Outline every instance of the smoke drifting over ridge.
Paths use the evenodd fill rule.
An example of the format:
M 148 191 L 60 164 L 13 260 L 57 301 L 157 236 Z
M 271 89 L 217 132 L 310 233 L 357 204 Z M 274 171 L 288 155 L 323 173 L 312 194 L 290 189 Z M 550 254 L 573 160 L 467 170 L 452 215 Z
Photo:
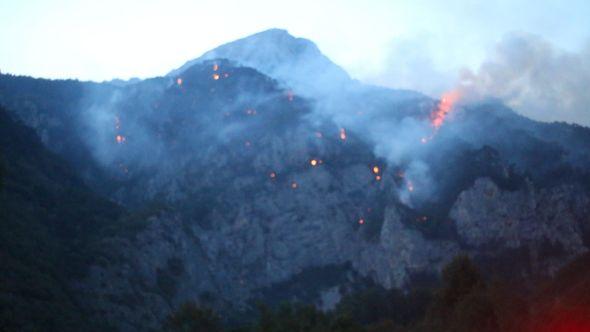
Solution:
M 499 98 L 522 114 L 533 119 L 543 121 L 562 121 L 590 126 L 590 95 L 587 90 L 590 85 L 590 40 L 579 53 L 570 53 L 559 50 L 540 37 L 526 34 L 512 34 L 505 37 L 497 46 L 491 57 L 481 65 L 477 72 L 466 71 L 461 74 L 461 85 L 473 97 L 480 96 L 491 96 Z
M 476 101 L 490 97 L 499 99 L 519 113 L 535 120 L 548 122 L 559 121 L 590 126 L 590 95 L 586 92 L 590 82 L 590 40 L 578 51 L 564 51 L 537 35 L 513 32 L 504 36 L 496 45 L 481 64 L 470 69 L 464 66 L 461 70 L 451 64 L 446 68 L 436 61 L 437 52 L 447 52 L 443 50 L 437 50 L 437 44 L 424 35 L 422 39 L 399 39 L 392 43 L 384 65 L 380 66 L 379 73 L 370 74 L 365 79 L 374 83 L 394 88 L 410 89 L 422 92 L 435 98 L 450 90 L 461 91 L 462 97 L 469 101 Z

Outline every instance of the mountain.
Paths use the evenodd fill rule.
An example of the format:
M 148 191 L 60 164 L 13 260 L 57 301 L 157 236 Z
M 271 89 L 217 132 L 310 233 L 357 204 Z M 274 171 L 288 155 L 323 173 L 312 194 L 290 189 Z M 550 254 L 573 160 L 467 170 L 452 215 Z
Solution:
M 277 80 L 287 88 L 294 89 L 297 93 L 312 97 L 320 95 L 325 95 L 353 83 L 346 72 L 321 53 L 317 46 L 312 42 L 303 38 L 295 38 L 285 30 L 277 29 L 270 29 L 220 46 L 204 54 L 199 58 L 189 61 L 179 68 L 171 72 L 166 76 L 173 77 L 181 76 L 185 70 L 202 61 L 224 58 L 234 62 L 239 65 L 254 68 L 264 74 Z
M 168 75 L 124 84 L 59 81 L 0 75 L 0 101 L 14 117 L 34 130 L 47 151 L 22 154 L 33 141 L 15 150 L 27 158 L 49 152 L 70 168 L 84 192 L 89 191 L 116 213 L 106 219 L 122 227 L 105 226 L 105 230 L 81 229 L 82 250 L 89 250 L 81 273 L 62 282 L 85 315 L 127 332 L 159 328 L 164 318 L 189 300 L 210 306 L 235 320 L 250 316 L 257 300 L 275 304 L 284 300 L 312 303 L 328 311 L 352 291 L 373 284 L 389 289 L 436 285 L 442 267 L 459 253 L 468 253 L 487 275 L 497 274 L 512 280 L 531 280 L 553 275 L 561 266 L 588 250 L 590 229 L 590 145 L 590 129 L 566 124 L 544 124 L 527 119 L 494 100 L 454 107 L 438 128 L 431 122 L 444 104 L 417 93 L 366 86 L 352 80 L 307 40 L 295 38 L 281 30 L 270 30 L 218 47 Z M 58 202 L 69 197 L 57 196 L 55 216 L 67 215 L 72 206 Z M 23 164 L 41 168 L 46 162 L 27 159 Z M 7 185 L 8 198 L 19 193 Z M 80 220 L 95 220 L 90 212 Z M 61 239 L 52 237 L 47 242 L 60 243 Z M 20 126 L 9 121 L 5 128 Z M 66 227 L 77 223 L 66 219 Z

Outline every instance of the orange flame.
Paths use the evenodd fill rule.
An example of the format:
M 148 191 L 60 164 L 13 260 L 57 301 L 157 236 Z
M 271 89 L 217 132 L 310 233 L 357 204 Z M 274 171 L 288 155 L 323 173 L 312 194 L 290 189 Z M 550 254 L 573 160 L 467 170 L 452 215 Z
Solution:
M 342 129 L 341 127 L 339 136 L 341 140 L 346 140 L 347 136 L 346 131 L 343 127 Z
M 216 73 L 212 75 L 212 78 L 215 80 L 219 80 L 220 76 L 220 75 Z
M 310 165 L 315 167 L 316 166 L 318 165 L 318 161 L 315 159 L 311 159 L 310 161 Z
M 380 170 L 381 169 L 377 166 L 374 166 L 372 169 L 373 173 L 375 174 L 379 174 Z
M 436 110 L 432 113 L 430 117 L 432 126 L 436 129 L 440 128 L 448 115 L 452 110 L 457 101 L 461 98 L 461 93 L 457 90 L 453 90 L 443 94 Z
M 115 138 L 117 143 L 121 144 L 125 142 L 126 140 L 126 138 L 124 136 L 120 135 L 116 135 L 116 137 Z

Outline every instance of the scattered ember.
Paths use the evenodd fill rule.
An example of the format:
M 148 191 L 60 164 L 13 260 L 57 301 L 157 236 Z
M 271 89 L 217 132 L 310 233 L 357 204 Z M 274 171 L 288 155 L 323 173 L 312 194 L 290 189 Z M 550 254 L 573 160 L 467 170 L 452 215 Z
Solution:
M 180 86 L 184 83 L 183 82 L 182 78 L 177 78 L 176 82 L 178 86 Z
M 358 224 L 361 225 L 363 225 L 365 222 L 366 221 L 362 218 L 358 220 Z
M 318 160 L 314 159 L 311 159 L 310 161 L 310 165 L 315 167 L 316 166 L 318 165 Z
M 375 177 L 376 181 L 380 181 L 381 179 L 381 177 L 382 176 L 378 175 Z
M 219 80 L 220 76 L 220 75 L 216 73 L 212 75 L 212 78 L 215 80 Z
M 298 184 L 296 182 L 292 182 L 291 184 L 291 188 L 293 189 L 297 189 L 298 188 Z
M 374 166 L 372 169 L 372 172 L 375 174 L 379 174 L 380 172 L 380 168 L 378 166 Z
M 219 68 L 219 66 L 216 62 L 213 66 L 213 71 L 217 71 Z
M 275 172 L 271 172 L 270 171 L 269 176 L 271 179 L 275 179 L 276 177 L 276 173 Z
M 343 127 L 342 129 L 341 127 L 339 136 L 341 140 L 346 140 L 347 136 L 346 131 Z
M 116 137 L 115 138 L 117 143 L 121 144 L 125 142 L 126 140 L 126 138 L 124 136 L 120 135 L 116 135 Z

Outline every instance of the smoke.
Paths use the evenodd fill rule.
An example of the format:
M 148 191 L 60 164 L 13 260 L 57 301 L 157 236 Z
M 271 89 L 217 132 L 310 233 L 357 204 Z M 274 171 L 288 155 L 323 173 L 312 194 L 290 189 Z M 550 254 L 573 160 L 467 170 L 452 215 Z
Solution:
M 590 85 L 590 41 L 577 53 L 566 52 L 558 49 L 538 36 L 519 33 L 513 33 L 508 35 L 496 46 L 495 51 L 479 68 L 476 72 L 465 70 L 461 75 L 460 87 L 467 95 L 474 99 L 490 96 L 500 99 L 521 114 L 536 120 L 545 121 L 562 121 L 590 126 L 590 95 L 587 90 Z

